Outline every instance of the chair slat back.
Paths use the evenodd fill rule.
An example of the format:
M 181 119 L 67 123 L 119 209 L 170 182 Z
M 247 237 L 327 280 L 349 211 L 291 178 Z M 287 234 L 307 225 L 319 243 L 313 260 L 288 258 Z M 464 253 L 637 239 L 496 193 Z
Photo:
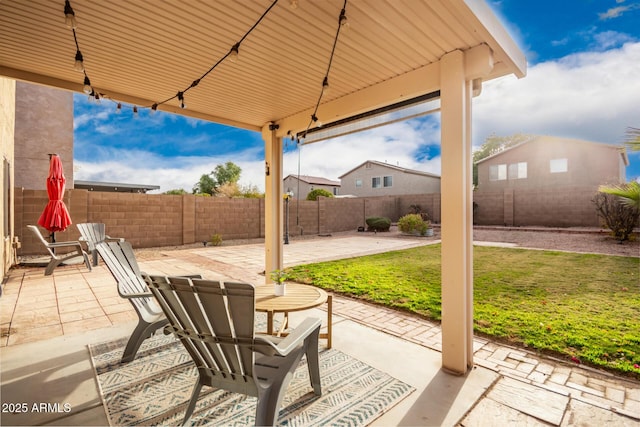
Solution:
M 179 337 L 199 368 L 206 370 L 211 377 L 228 385 L 233 382 L 246 393 L 257 396 L 257 390 L 253 376 L 254 354 L 254 330 L 255 290 L 253 285 L 246 283 L 228 282 L 180 277 L 144 276 L 147 283 L 169 320 L 173 332 Z
M 117 282 L 119 294 L 124 297 L 131 294 L 145 293 L 149 292 L 145 282 L 142 277 L 136 258 L 130 243 L 125 241 L 119 242 L 103 242 L 96 245 L 96 248 L 103 259 L 107 267 Z M 139 312 L 143 310 L 154 312 L 158 311 L 155 302 L 151 297 L 131 298 L 130 300 Z
M 89 250 L 93 250 L 96 244 L 104 241 L 106 237 L 106 231 L 104 223 L 81 223 L 76 225 L 80 233 L 83 238 L 87 243 Z

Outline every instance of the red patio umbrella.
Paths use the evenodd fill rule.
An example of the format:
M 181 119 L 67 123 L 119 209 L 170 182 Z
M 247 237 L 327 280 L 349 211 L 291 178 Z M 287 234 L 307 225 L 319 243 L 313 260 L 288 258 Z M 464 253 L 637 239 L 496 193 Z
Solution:
M 38 224 L 51 232 L 52 242 L 55 242 L 55 231 L 64 231 L 68 226 L 72 224 L 67 208 L 62 199 L 64 194 L 66 181 L 63 171 L 61 160 L 57 154 L 50 154 L 50 169 L 46 184 L 49 200 L 42 213 L 38 221 Z

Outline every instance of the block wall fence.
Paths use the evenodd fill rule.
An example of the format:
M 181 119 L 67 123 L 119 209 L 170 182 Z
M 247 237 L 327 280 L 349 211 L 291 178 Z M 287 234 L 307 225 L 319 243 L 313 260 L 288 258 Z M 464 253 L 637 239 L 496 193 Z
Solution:
M 85 222 L 101 222 L 106 224 L 107 234 L 113 237 L 124 237 L 136 248 L 182 245 L 207 241 L 216 233 L 226 240 L 264 238 L 264 199 L 233 199 L 184 195 L 156 195 L 129 193 L 112 193 L 73 189 L 66 191 L 64 199 L 74 224 Z M 596 194 L 593 188 L 568 188 L 545 191 L 506 190 L 494 193 L 474 192 L 475 211 L 474 222 L 479 225 L 572 227 L 596 227 L 600 225 L 591 199 Z M 320 198 L 316 201 L 294 200 L 289 201 L 289 236 L 321 234 L 352 230 L 365 225 L 365 219 L 370 216 L 385 216 L 395 222 L 416 204 L 429 214 L 435 224 L 440 223 L 441 194 L 432 194 L 351 198 Z M 48 200 L 46 191 L 15 188 L 15 233 L 23 244 L 18 255 L 46 254 L 44 248 L 25 226 L 36 223 Z M 56 233 L 56 241 L 78 240 L 78 229 L 73 225 L 65 231 Z

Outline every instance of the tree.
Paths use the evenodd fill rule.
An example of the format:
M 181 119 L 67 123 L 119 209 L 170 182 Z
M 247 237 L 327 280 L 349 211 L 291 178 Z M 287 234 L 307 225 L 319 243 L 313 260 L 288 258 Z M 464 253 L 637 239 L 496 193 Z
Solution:
M 200 177 L 200 181 L 194 186 L 192 190 L 193 194 L 206 194 L 213 195 L 215 188 L 215 182 L 210 174 L 204 174 Z
M 189 194 L 183 189 L 173 189 L 165 192 L 162 194 L 171 195 L 180 195 Z
M 328 191 L 324 189 L 314 189 L 308 193 L 306 200 L 310 200 L 313 201 L 317 200 L 318 195 L 319 196 L 328 197 L 333 197 L 333 194 L 332 194 Z
M 640 151 L 640 128 L 628 127 L 626 133 L 626 140 L 625 142 L 628 146 L 630 150 L 635 151 Z
M 628 240 L 632 234 L 634 229 L 638 224 L 640 217 L 640 209 L 622 201 L 619 197 L 602 192 L 597 192 L 592 201 L 596 206 L 597 213 L 602 219 L 605 226 L 610 229 L 613 235 L 617 240 L 622 241 Z
M 473 185 L 478 186 L 478 173 L 477 162 L 483 159 L 512 147 L 531 140 L 535 137 L 534 135 L 518 133 L 510 136 L 501 137 L 493 134 L 486 138 L 485 142 L 473 154 Z
M 240 177 L 242 169 L 231 161 L 227 161 L 224 165 L 217 165 L 214 170 L 211 174 L 215 181 L 215 186 L 218 187 L 223 185 L 227 183 L 237 183 Z

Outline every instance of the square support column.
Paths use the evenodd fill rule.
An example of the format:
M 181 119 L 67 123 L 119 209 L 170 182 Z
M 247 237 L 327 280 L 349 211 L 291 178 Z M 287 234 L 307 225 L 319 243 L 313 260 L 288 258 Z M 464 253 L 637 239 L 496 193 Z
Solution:
M 472 85 L 465 77 L 465 61 L 464 52 L 454 51 L 444 56 L 441 61 L 441 134 L 442 176 L 441 180 L 442 244 L 442 369 L 455 374 L 464 375 L 473 365 L 473 251 L 471 137 L 471 107 Z
M 270 272 L 274 270 L 283 268 L 283 238 L 284 234 L 283 219 L 283 147 L 282 138 L 276 136 L 276 127 L 270 124 L 265 126 L 262 131 L 262 135 L 265 142 L 265 283 L 272 283 Z

